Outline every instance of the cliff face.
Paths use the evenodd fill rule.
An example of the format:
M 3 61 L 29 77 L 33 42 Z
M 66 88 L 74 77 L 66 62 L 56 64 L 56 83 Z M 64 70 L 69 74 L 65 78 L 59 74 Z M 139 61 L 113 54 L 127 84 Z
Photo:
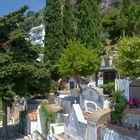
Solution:
M 120 2 L 120 0 L 100 0 L 99 5 L 101 9 L 106 9 L 118 6 Z

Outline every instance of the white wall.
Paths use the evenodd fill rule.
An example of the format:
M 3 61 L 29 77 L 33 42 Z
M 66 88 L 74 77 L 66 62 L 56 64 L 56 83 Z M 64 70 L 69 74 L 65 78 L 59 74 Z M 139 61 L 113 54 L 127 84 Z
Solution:
M 50 134 L 59 134 L 64 133 L 64 124 L 60 123 L 52 123 L 54 124 L 50 124 L 50 128 L 51 128 Z
M 129 88 L 131 81 L 127 79 L 115 79 L 115 90 L 119 91 L 123 91 L 124 93 L 124 94 L 129 101 Z
M 36 131 L 38 127 L 37 122 L 38 121 L 30 121 L 28 117 L 27 119 L 27 132 L 28 134 L 32 134 L 34 130 L 35 131 Z
M 37 115 L 38 113 L 37 120 L 38 128 L 38 132 L 44 136 L 45 138 L 46 134 L 45 131 L 46 133 L 45 128 L 45 120 L 46 122 L 44 114 L 41 109 L 40 106 L 40 104 L 37 110 Z
M 31 29 L 30 34 L 30 39 L 32 44 L 39 44 L 43 46 L 41 47 L 44 47 L 44 43 L 43 42 L 45 34 L 45 30 L 44 25 L 41 24 L 40 26 L 34 27 Z
M 97 135 L 98 137 L 98 130 L 97 132 L 98 128 L 98 125 L 90 122 L 88 122 L 87 125 L 87 135 L 86 140 L 98 140 Z M 109 140 L 110 140 L 110 139 L 109 138 Z
M 32 132 L 35 131 L 37 130 L 37 125 L 38 127 L 37 122 L 38 121 L 31 121 L 31 128 L 30 132 L 31 130 L 30 134 L 34 133 Z

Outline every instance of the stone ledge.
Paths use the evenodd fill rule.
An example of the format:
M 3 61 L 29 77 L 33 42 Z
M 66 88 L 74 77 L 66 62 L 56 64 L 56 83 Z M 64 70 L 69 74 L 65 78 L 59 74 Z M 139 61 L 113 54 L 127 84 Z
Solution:
M 100 125 L 103 124 L 109 120 L 110 120 L 110 111 L 112 110 L 108 109 L 100 109 L 102 110 L 97 110 L 93 112 L 93 113 L 88 116 L 87 121 L 92 123 Z
M 133 114 L 140 115 L 140 109 L 128 109 L 126 112 L 126 113 Z

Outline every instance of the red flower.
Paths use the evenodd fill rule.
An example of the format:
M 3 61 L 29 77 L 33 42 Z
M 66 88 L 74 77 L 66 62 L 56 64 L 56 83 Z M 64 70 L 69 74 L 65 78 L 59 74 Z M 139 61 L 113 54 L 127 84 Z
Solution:
M 134 98 L 130 97 L 129 102 L 130 107 L 134 107 L 133 108 L 137 107 L 139 103 L 139 99 L 138 98 Z

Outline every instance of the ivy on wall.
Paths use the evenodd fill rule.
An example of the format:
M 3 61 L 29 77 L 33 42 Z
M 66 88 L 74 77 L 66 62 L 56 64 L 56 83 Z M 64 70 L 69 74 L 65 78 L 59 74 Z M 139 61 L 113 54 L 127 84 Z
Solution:
M 45 128 L 47 135 L 49 132 L 49 127 L 50 123 L 54 123 L 55 122 L 56 114 L 52 112 L 49 111 L 46 103 L 45 102 L 41 102 L 40 107 L 41 105 L 41 109 L 45 116 Z

